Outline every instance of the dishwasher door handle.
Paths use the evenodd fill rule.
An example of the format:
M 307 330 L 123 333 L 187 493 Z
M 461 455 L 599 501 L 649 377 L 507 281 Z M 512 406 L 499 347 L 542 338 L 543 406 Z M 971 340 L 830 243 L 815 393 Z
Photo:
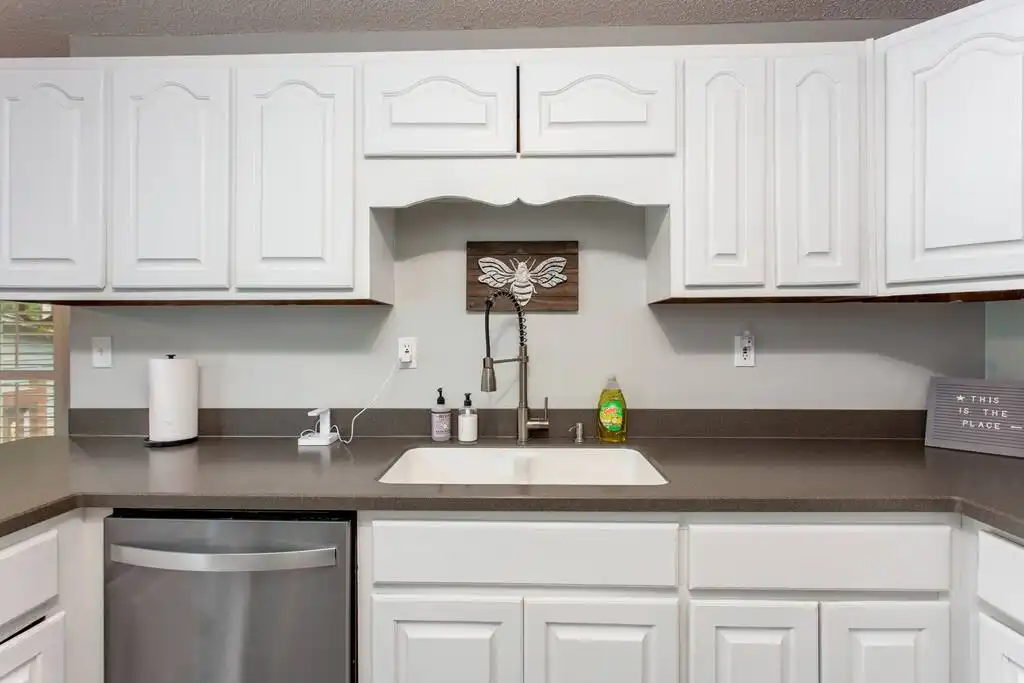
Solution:
M 270 552 L 240 553 L 217 553 L 174 551 L 114 544 L 110 548 L 110 560 L 117 563 L 146 568 L 190 572 L 250 572 L 283 571 L 337 566 L 337 549 L 332 547 Z

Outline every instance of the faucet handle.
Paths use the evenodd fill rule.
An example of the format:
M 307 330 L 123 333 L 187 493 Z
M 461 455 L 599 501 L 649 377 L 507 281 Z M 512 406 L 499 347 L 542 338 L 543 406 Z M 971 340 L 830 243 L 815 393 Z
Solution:
M 544 401 L 543 418 L 547 420 L 549 416 L 548 412 L 549 408 L 549 397 L 545 395 Z

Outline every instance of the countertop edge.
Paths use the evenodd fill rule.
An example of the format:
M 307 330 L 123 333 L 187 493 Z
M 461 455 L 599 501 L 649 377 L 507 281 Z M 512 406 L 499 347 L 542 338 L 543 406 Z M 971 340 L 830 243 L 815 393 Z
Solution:
M 437 497 L 409 498 L 304 496 L 203 496 L 176 494 L 112 494 L 78 493 L 62 497 L 0 521 L 0 538 L 74 510 L 86 508 L 126 508 L 149 509 L 282 511 L 311 512 L 315 511 L 482 512 L 567 512 L 698 513 L 703 512 L 782 513 L 804 512 L 831 513 L 925 512 L 942 513 L 959 512 L 1016 536 L 1024 537 L 1024 521 L 955 496 L 936 496 L 916 498 L 870 498 L 716 499 L 686 498 L 670 500 L 662 499 L 581 499 Z

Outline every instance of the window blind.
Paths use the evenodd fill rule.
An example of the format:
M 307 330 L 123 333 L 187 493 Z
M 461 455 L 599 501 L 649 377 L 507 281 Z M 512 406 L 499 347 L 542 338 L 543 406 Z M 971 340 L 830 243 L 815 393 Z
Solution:
M 57 339 L 58 327 L 54 307 L 48 304 L 12 302 L 0 302 L 0 443 L 33 436 L 54 435 L 57 409 Z

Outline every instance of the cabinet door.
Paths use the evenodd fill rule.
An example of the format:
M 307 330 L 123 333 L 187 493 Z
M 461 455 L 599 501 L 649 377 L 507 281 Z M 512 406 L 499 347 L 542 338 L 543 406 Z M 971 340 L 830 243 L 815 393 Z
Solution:
M 766 60 L 761 58 L 708 58 L 687 60 L 685 67 L 685 285 L 756 286 L 765 285 L 766 195 L 767 180 L 766 161 Z
M 679 643 L 679 604 L 676 598 L 628 599 L 527 599 L 525 609 L 525 680 L 534 683 L 674 683 L 678 682 Z
M 774 63 L 775 153 L 776 284 L 780 286 L 817 286 L 858 285 L 861 281 L 861 168 L 863 60 L 859 52 L 777 58 Z
M 915 26 L 876 43 L 884 58 L 884 108 L 886 281 L 890 283 L 924 283 L 1024 275 L 1024 4 L 999 0 L 989 0 L 957 13 Z
M 64 647 L 64 615 L 61 613 L 47 619 L 38 625 L 0 645 L 0 683 L 63 683 L 65 676 Z
M 697 683 L 818 683 L 818 605 L 814 602 L 734 601 L 698 601 L 690 603 L 690 681 Z
M 986 615 L 979 615 L 979 683 L 1017 683 L 1024 680 L 1024 637 L 994 620 Z
M 857 603 L 824 603 L 821 608 L 821 683 L 948 683 L 950 678 L 949 639 L 949 607 L 947 603 L 899 602 L 861 602 Z
M 0 288 L 69 288 L 98 289 L 104 287 L 104 203 L 103 74 L 99 71 L 73 70 L 25 70 L 21 71 L 0 71 L 0 252 Z
M 376 595 L 372 601 L 372 681 L 378 683 L 522 683 L 523 677 L 523 612 L 521 599 L 502 597 L 451 597 Z
M 527 155 L 638 155 L 675 154 L 676 149 L 676 67 L 672 59 L 648 62 L 625 62 L 601 64 L 575 64 L 560 62 L 523 64 L 520 70 L 520 121 L 522 154 Z
M 354 84 L 352 68 L 346 67 L 239 68 L 236 78 L 237 131 L 236 136 L 236 256 L 235 283 L 239 288 L 303 288 L 315 289 L 352 288 L 354 280 L 354 167 L 353 128 Z
M 516 63 L 512 59 L 488 62 L 442 63 L 421 60 L 399 64 L 367 64 L 363 71 L 364 127 L 363 147 L 365 156 L 512 156 L 516 154 L 517 115 L 516 92 Z
M 230 74 L 228 69 L 205 69 L 126 69 L 113 73 L 112 98 L 112 259 L 112 285 L 125 288 L 228 288 Z

